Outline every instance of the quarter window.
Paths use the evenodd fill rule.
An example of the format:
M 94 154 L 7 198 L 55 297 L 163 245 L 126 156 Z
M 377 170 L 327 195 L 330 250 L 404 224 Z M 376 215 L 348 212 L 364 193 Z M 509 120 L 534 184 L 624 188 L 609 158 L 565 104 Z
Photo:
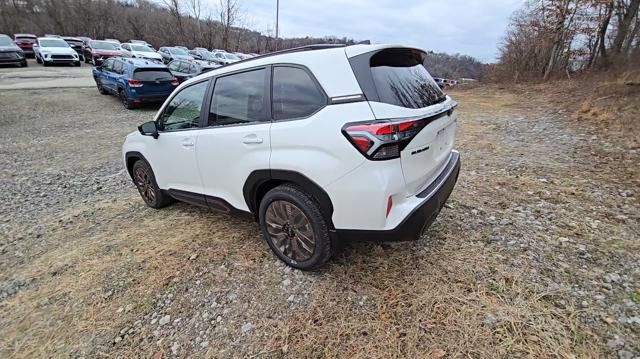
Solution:
M 326 104 L 326 100 L 325 96 L 308 73 L 303 69 L 292 67 L 284 67 L 280 66 L 273 69 L 272 111 L 274 120 L 279 120 L 306 117 L 312 114 L 321 108 Z
M 265 79 L 266 69 L 261 69 L 231 75 L 223 77 L 217 79 L 215 84 L 208 121 L 208 126 L 221 126 L 242 123 L 266 121 L 264 101 L 265 91 Z
M 169 104 L 165 109 L 161 118 L 161 128 L 165 131 L 171 131 L 198 127 L 202 105 L 208 85 L 208 80 L 188 87 L 182 90 L 174 96 Z

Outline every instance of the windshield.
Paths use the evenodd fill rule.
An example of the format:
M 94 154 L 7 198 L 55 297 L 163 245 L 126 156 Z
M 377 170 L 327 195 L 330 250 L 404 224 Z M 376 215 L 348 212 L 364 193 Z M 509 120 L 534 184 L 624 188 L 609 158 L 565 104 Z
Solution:
M 94 49 L 112 50 L 116 50 L 118 49 L 118 45 L 114 43 L 110 42 L 102 41 L 94 41 L 90 42 L 91 47 L 96 48 Z
M 64 40 L 53 38 L 50 38 L 46 39 L 41 39 L 40 42 L 40 47 L 69 47 L 69 45 Z
M 171 48 L 168 50 L 172 53 L 170 54 L 179 55 L 189 55 L 184 49 L 178 48 Z
M 0 46 L 9 46 L 13 44 L 13 41 L 7 36 L 0 36 Z
M 204 59 L 210 60 L 214 60 L 215 58 L 212 53 L 211 53 L 207 51 L 199 51 L 198 54 Z
M 149 47 L 142 45 L 132 45 L 130 46 L 132 50 L 132 51 L 143 52 L 154 52 Z
M 236 56 L 232 54 L 226 53 L 228 54 L 224 54 L 224 56 L 228 59 L 234 60 L 238 60 L 240 59 Z

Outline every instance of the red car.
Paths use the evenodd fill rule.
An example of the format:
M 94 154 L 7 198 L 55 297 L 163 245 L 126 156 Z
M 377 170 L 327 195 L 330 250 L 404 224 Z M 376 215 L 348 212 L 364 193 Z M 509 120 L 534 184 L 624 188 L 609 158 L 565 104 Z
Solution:
M 26 56 L 30 57 L 34 57 L 33 44 L 36 42 L 37 36 L 33 34 L 14 34 L 14 38 L 16 45 L 20 47 L 23 51 Z
M 87 41 L 87 44 L 83 47 L 83 51 L 84 59 L 85 63 L 90 63 L 94 65 L 99 65 L 108 58 L 115 56 L 121 56 L 122 54 L 121 49 L 118 44 L 106 41 L 97 40 Z

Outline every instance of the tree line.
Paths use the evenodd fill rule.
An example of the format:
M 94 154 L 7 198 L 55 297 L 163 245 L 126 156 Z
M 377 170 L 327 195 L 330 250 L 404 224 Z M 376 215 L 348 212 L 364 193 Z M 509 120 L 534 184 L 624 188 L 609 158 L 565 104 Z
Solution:
M 500 49 L 499 63 L 492 69 L 492 73 L 500 79 L 521 80 L 548 79 L 553 76 L 570 76 L 574 73 L 640 64 L 640 19 L 638 15 L 640 0 L 529 0 L 523 8 L 514 14 Z

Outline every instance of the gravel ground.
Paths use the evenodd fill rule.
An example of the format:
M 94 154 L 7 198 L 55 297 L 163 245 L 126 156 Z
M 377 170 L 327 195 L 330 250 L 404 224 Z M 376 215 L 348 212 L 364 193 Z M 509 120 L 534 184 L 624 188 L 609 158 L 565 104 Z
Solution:
M 550 106 L 542 96 L 482 88 L 454 93 L 462 111 L 458 144 L 464 162 L 459 182 L 446 208 L 422 240 L 409 243 L 347 245 L 324 271 L 306 274 L 283 266 L 267 249 L 255 223 L 180 204 L 158 211 L 145 208 L 122 167 L 119 150 L 125 134 L 153 116 L 154 108 L 125 111 L 114 97 L 99 95 L 95 89 L 5 91 L 0 93 L 0 239 L 0 356 L 5 357 L 327 357 L 616 357 L 626 359 L 640 357 L 639 152 L 591 126 L 571 122 L 571 112 Z

